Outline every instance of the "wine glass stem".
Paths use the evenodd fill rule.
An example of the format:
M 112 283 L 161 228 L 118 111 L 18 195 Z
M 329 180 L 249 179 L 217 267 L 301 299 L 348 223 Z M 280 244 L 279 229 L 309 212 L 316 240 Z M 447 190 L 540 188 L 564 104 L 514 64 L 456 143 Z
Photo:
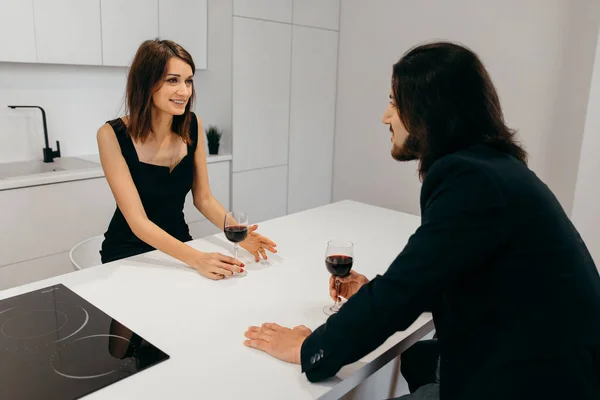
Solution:
M 336 278 L 335 283 L 335 285 L 337 296 L 335 300 L 335 308 L 337 309 L 339 305 L 340 300 L 340 295 L 339 291 L 341 282 L 340 281 L 340 280 Z
M 238 245 L 236 242 L 234 245 L 235 258 L 237 261 L 238 257 Z

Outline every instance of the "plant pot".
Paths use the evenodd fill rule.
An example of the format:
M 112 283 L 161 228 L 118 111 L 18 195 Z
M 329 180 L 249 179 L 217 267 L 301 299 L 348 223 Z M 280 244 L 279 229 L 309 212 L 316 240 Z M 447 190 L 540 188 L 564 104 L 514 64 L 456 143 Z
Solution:
M 208 144 L 209 154 L 212 155 L 217 155 L 219 151 L 219 143 L 210 143 Z

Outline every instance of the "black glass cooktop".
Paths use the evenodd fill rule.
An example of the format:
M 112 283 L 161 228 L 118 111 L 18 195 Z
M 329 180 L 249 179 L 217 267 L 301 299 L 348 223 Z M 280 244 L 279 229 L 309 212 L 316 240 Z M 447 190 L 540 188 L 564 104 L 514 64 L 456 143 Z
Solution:
M 23 294 L 0 301 L 0 399 L 77 399 L 168 359 L 168 355 L 63 285 L 57 285 Z

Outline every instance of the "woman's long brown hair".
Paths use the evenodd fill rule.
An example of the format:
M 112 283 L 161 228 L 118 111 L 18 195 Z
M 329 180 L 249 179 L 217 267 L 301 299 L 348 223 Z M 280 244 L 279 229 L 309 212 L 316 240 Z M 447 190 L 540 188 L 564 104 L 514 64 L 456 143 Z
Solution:
M 129 116 L 127 124 L 128 131 L 134 141 L 144 142 L 151 133 L 152 125 L 152 96 L 162 85 L 166 72 L 167 62 L 174 56 L 186 62 L 195 72 L 195 65 L 191 56 L 183 47 L 172 41 L 155 39 L 145 41 L 139 46 L 129 71 L 126 88 L 126 110 Z M 192 94 L 182 115 L 174 115 L 172 125 L 172 131 L 182 138 L 186 143 L 190 143 L 191 110 L 195 99 L 195 90 L 192 84 Z

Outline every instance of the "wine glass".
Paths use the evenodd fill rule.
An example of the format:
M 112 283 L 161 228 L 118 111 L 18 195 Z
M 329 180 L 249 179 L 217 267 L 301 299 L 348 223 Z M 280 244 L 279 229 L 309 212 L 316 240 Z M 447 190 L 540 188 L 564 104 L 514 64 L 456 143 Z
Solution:
M 327 247 L 325 257 L 325 264 L 328 272 L 337 277 L 343 277 L 349 275 L 353 264 L 353 249 L 354 245 L 352 242 L 344 240 L 331 240 L 327 243 Z M 323 309 L 326 315 L 331 315 L 337 313 L 341 307 L 341 302 L 338 297 L 333 305 L 327 306 Z M 340 281 L 336 277 L 335 284 L 336 291 L 339 294 Z
M 232 211 L 225 214 L 224 229 L 225 237 L 234 244 L 235 258 L 238 259 L 238 253 L 239 243 L 246 239 L 248 235 L 248 214 L 245 212 Z M 245 271 L 241 273 L 234 273 L 233 276 L 244 276 L 248 273 Z

